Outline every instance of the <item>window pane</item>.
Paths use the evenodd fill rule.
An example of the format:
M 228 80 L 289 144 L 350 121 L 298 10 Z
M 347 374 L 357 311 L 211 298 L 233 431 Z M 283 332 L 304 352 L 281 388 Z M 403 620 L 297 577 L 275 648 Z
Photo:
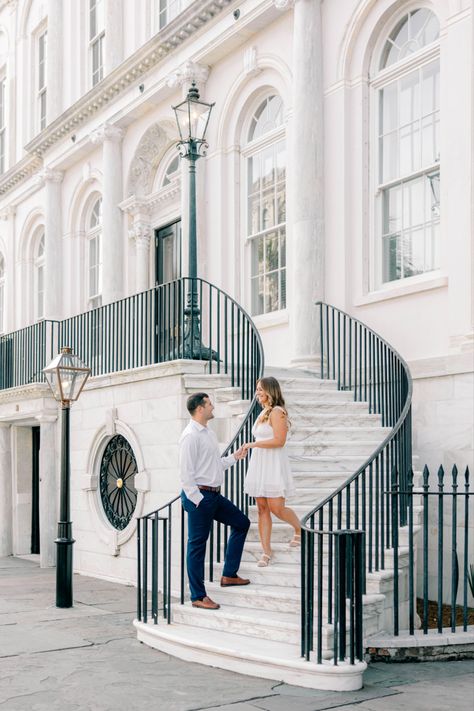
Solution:
M 275 197 L 273 188 L 268 189 L 262 195 L 262 228 L 267 229 L 275 224 Z
M 380 142 L 381 148 L 380 147 L 381 182 L 387 182 L 399 176 L 399 155 L 398 136 L 396 132 L 393 132 L 383 137 Z
M 402 276 L 406 277 L 413 276 L 424 272 L 424 241 L 423 228 L 412 231 L 404 235 L 403 246 L 403 268 L 404 272 Z
M 383 196 L 383 234 L 392 234 L 401 230 L 402 226 L 402 193 L 401 186 L 397 186 L 395 187 L 384 191 Z
M 248 163 L 248 189 L 249 193 L 254 193 L 260 191 L 260 157 L 258 153 L 257 156 L 249 158 Z
M 92 82 L 94 86 L 103 79 L 103 37 L 100 37 L 93 43 L 92 48 Z
M 270 312 L 275 311 L 279 309 L 279 291 L 278 286 L 279 280 L 279 276 L 278 272 L 273 272 L 265 277 L 265 307 L 266 312 Z
M 286 308 L 286 269 L 283 269 L 280 273 L 280 308 L 282 309 Z
M 280 97 L 275 95 L 269 97 L 262 102 L 256 111 L 251 122 L 248 138 L 248 142 L 254 140 L 274 129 L 282 124 L 283 120 L 283 103 Z
M 404 230 L 424 223 L 425 210 L 424 207 L 424 178 L 407 182 L 403 187 L 403 226 Z
M 262 166 L 262 187 L 264 188 L 270 185 L 274 182 L 274 159 L 275 159 L 273 147 L 262 152 L 261 156 Z
M 264 260 L 263 255 L 264 241 L 263 237 L 252 239 L 251 248 L 251 276 L 253 277 L 257 275 L 262 274 L 264 270 Z
M 278 245 L 278 234 L 273 232 L 266 235 L 265 240 L 265 271 L 268 272 L 278 269 L 279 265 L 278 252 L 279 252 Z
M 380 91 L 380 110 L 381 114 L 380 119 L 380 133 L 383 134 L 387 133 L 398 127 L 398 86 L 396 82 L 394 82 Z
M 438 39 L 439 35 L 439 23 L 435 15 L 430 10 L 422 8 L 412 11 L 403 17 L 395 26 L 389 36 L 385 45 L 381 56 L 380 67 L 382 69 L 389 66 L 395 62 L 400 61 Z
M 260 195 L 258 195 L 249 198 L 248 205 L 248 234 L 251 235 L 258 233 L 261 229 L 260 216 Z
M 283 267 L 282 268 L 286 266 L 286 234 L 284 229 L 280 229 L 280 267 Z
M 251 280 L 252 296 L 252 314 L 257 315 L 264 313 L 264 277 L 256 277 Z
M 4 327 L 4 284 L 0 282 L 0 333 L 3 333 Z
M 401 277 L 401 242 L 400 235 L 391 235 L 383 239 L 383 252 L 382 256 L 383 262 L 383 282 L 388 282 L 402 278 Z

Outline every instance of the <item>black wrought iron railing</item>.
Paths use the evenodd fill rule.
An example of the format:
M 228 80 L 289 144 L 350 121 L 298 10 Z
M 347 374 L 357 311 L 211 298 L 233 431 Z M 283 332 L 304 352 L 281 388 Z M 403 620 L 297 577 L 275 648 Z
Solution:
M 44 382 L 43 368 L 49 363 L 58 350 L 58 321 L 44 320 L 22 329 L 0 336 L 0 390 L 27 385 L 36 382 Z
M 466 631 L 469 624 L 474 623 L 474 565 L 469 558 L 469 522 L 472 515 L 470 508 L 470 487 L 469 468 L 466 467 L 463 478 L 459 481 L 457 465 L 453 465 L 450 476 L 446 477 L 442 465 L 434 477 L 430 475 L 428 467 L 424 467 L 421 486 L 414 486 L 413 469 L 409 470 L 404 489 L 401 485 L 401 477 L 395 468 L 392 473 L 391 489 L 385 493 L 391 501 L 394 562 L 394 591 L 399 591 L 401 573 L 397 564 L 400 542 L 400 525 L 398 511 L 401 499 L 407 500 L 408 523 L 407 528 L 408 539 L 402 544 L 408 547 L 408 563 L 403 572 L 408 580 L 408 630 L 410 635 L 414 635 L 416 615 L 420 617 L 422 633 L 427 634 L 429 629 L 436 629 L 439 634 L 448 628 L 454 633 L 458 630 Z M 400 624 L 400 606 L 397 593 L 397 608 L 395 612 L 394 634 L 398 636 Z M 422 582 L 417 595 L 417 579 Z
M 249 403 L 246 415 L 223 455 L 234 451 L 251 438 L 251 431 L 260 409 L 254 394 L 256 381 L 263 375 L 264 363 L 263 347 L 258 331 L 248 315 L 232 298 L 216 287 L 197 278 L 201 311 L 200 340 L 204 347 L 214 354 L 209 363 L 209 372 L 228 374 L 231 387 L 238 389 L 236 394 Z M 183 513 L 179 497 L 175 497 L 160 508 L 141 517 L 137 520 L 138 540 L 137 575 L 138 579 L 137 620 L 145 622 L 151 619 L 157 625 L 159 618 L 159 608 L 168 623 L 171 619 L 171 594 L 173 589 L 183 604 L 184 600 L 184 549 L 185 537 Z M 160 300 L 161 306 L 173 327 L 177 327 L 175 340 L 168 335 L 169 328 L 164 329 L 165 335 L 156 351 L 164 360 L 170 352 L 178 359 L 185 351 L 185 313 L 184 298 L 189 282 L 186 278 L 175 303 L 179 304 L 175 320 L 169 314 L 168 305 L 175 286 L 165 285 L 169 289 L 161 293 Z M 241 459 L 224 473 L 223 493 L 244 511 L 248 510 L 248 500 L 242 489 L 249 460 Z M 227 527 L 216 523 L 211 533 L 208 554 L 208 579 L 213 581 L 214 565 L 220 561 L 227 544 Z M 180 562 L 173 561 L 171 543 L 172 529 L 179 536 Z M 173 513 L 177 507 L 181 509 L 180 528 L 173 526 Z M 175 575 L 179 575 L 179 586 L 172 584 L 173 570 Z M 162 596 L 158 598 L 158 590 L 162 590 Z
M 384 494 L 391 489 L 391 472 L 395 466 L 404 485 L 411 466 L 411 409 L 412 381 L 407 365 L 400 355 L 380 336 L 363 324 L 335 307 L 319 302 L 321 378 L 335 380 L 339 389 L 353 392 L 354 402 L 363 401 L 368 403 L 370 413 L 380 415 L 382 426 L 391 428 L 384 440 L 363 464 L 344 483 L 317 505 L 302 519 L 303 537 L 306 541 L 302 549 L 301 573 L 302 577 L 301 594 L 302 625 L 301 636 L 302 655 L 308 658 L 314 647 L 315 609 L 317 639 L 315 647 L 319 649 L 323 616 L 326 623 L 337 627 L 337 650 L 340 660 L 346 652 L 346 631 L 339 618 L 341 606 L 336 610 L 337 588 L 340 583 L 335 574 L 336 556 L 334 532 L 356 530 L 365 536 L 361 557 L 363 571 L 362 582 L 365 591 L 366 574 L 386 568 L 386 551 L 393 547 L 392 500 Z M 346 593 L 355 616 L 349 623 L 351 641 L 350 658 L 354 645 L 360 660 L 360 637 L 357 631 L 362 629 L 362 597 L 354 598 L 353 588 L 349 587 Z M 402 498 L 397 514 L 400 525 L 406 523 L 407 500 Z M 327 540 L 327 548 L 322 556 L 322 540 Z M 326 588 L 324 594 L 321 580 L 325 580 Z M 322 607 L 323 593 L 327 603 Z M 319 554 L 314 558 L 315 546 Z M 350 569 L 346 577 L 352 579 Z

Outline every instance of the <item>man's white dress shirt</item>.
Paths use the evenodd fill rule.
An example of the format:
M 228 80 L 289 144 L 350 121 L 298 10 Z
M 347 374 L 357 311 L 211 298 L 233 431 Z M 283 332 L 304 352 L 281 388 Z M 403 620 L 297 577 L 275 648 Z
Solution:
M 234 455 L 221 457 L 219 450 L 217 438 L 214 432 L 207 427 L 202 425 L 192 418 L 184 430 L 179 441 L 180 451 L 180 471 L 182 487 L 186 497 L 197 505 L 203 498 L 198 486 L 207 486 L 218 487 L 222 485 L 224 470 L 236 462 Z

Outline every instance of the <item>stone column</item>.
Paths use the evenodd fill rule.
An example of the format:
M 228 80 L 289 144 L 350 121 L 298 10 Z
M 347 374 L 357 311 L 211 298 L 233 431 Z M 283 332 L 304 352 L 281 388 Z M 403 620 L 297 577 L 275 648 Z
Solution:
M 47 7 L 48 12 L 47 41 L 47 65 L 46 69 L 47 75 L 47 98 L 46 102 L 47 124 L 49 124 L 62 112 L 63 84 L 63 68 L 64 64 L 63 49 L 63 0 L 48 0 Z
M 45 284 L 45 317 L 49 319 L 62 319 L 62 274 L 63 270 L 62 259 L 61 189 L 61 182 L 63 178 L 63 173 L 49 168 L 44 168 L 39 175 L 45 186 L 45 268 L 44 272 Z
M 112 71 L 123 61 L 123 0 L 105 0 L 105 51 L 104 62 L 105 76 Z
M 152 233 L 152 229 L 149 222 L 135 221 L 130 232 L 135 242 L 136 256 L 136 282 L 135 289 L 137 293 L 147 290 L 150 286 L 149 282 L 150 248 L 150 244 Z
M 105 124 L 91 135 L 91 141 L 95 144 L 102 144 L 103 148 L 102 164 L 103 178 L 103 204 L 102 265 L 102 303 L 106 304 L 122 298 L 124 294 L 123 273 L 124 252 L 123 245 L 123 223 L 122 212 L 119 205 L 123 198 L 122 153 L 121 143 L 124 133 L 120 128 L 109 124 Z
M 293 93 L 292 122 L 289 140 L 289 157 L 288 174 L 290 227 L 288 241 L 289 246 L 290 322 L 292 353 L 292 364 L 296 367 L 317 367 L 319 360 L 319 323 L 314 302 L 324 297 L 324 226 L 323 215 L 324 197 L 323 166 L 323 99 L 321 13 L 320 0 L 294 0 L 293 58 Z M 275 0 L 276 5 L 283 7 L 285 0 Z M 301 37 L 307 37 L 309 41 L 302 42 Z
M 0 427 L 0 557 L 11 555 L 13 551 L 12 544 L 12 475 L 11 444 L 11 430 L 9 425 L 2 424 Z
M 58 506 L 58 498 L 59 484 L 57 472 L 58 462 L 58 457 L 56 449 L 56 440 L 57 430 L 56 425 L 57 415 L 40 415 L 36 418 L 40 425 L 39 483 L 40 550 L 40 567 L 53 567 L 56 562 L 56 547 L 55 540 L 57 536 Z

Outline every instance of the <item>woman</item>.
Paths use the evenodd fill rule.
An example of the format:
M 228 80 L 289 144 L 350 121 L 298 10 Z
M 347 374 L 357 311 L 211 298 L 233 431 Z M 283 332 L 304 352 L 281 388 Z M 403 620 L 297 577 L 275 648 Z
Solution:
M 270 562 L 272 554 L 271 545 L 272 513 L 292 526 L 294 530 L 294 536 L 289 545 L 295 547 L 300 545 L 301 529 L 299 521 L 294 511 L 285 505 L 285 499 L 294 492 L 293 480 L 287 454 L 284 448 L 289 428 L 288 416 L 279 383 L 274 377 L 266 377 L 259 380 L 256 387 L 256 396 L 263 409 L 252 430 L 256 441 L 242 445 L 245 451 L 254 450 L 249 464 L 244 490 L 250 496 L 255 497 L 257 502 L 259 535 L 263 551 L 262 558 L 256 563 L 260 567 L 266 567 Z

